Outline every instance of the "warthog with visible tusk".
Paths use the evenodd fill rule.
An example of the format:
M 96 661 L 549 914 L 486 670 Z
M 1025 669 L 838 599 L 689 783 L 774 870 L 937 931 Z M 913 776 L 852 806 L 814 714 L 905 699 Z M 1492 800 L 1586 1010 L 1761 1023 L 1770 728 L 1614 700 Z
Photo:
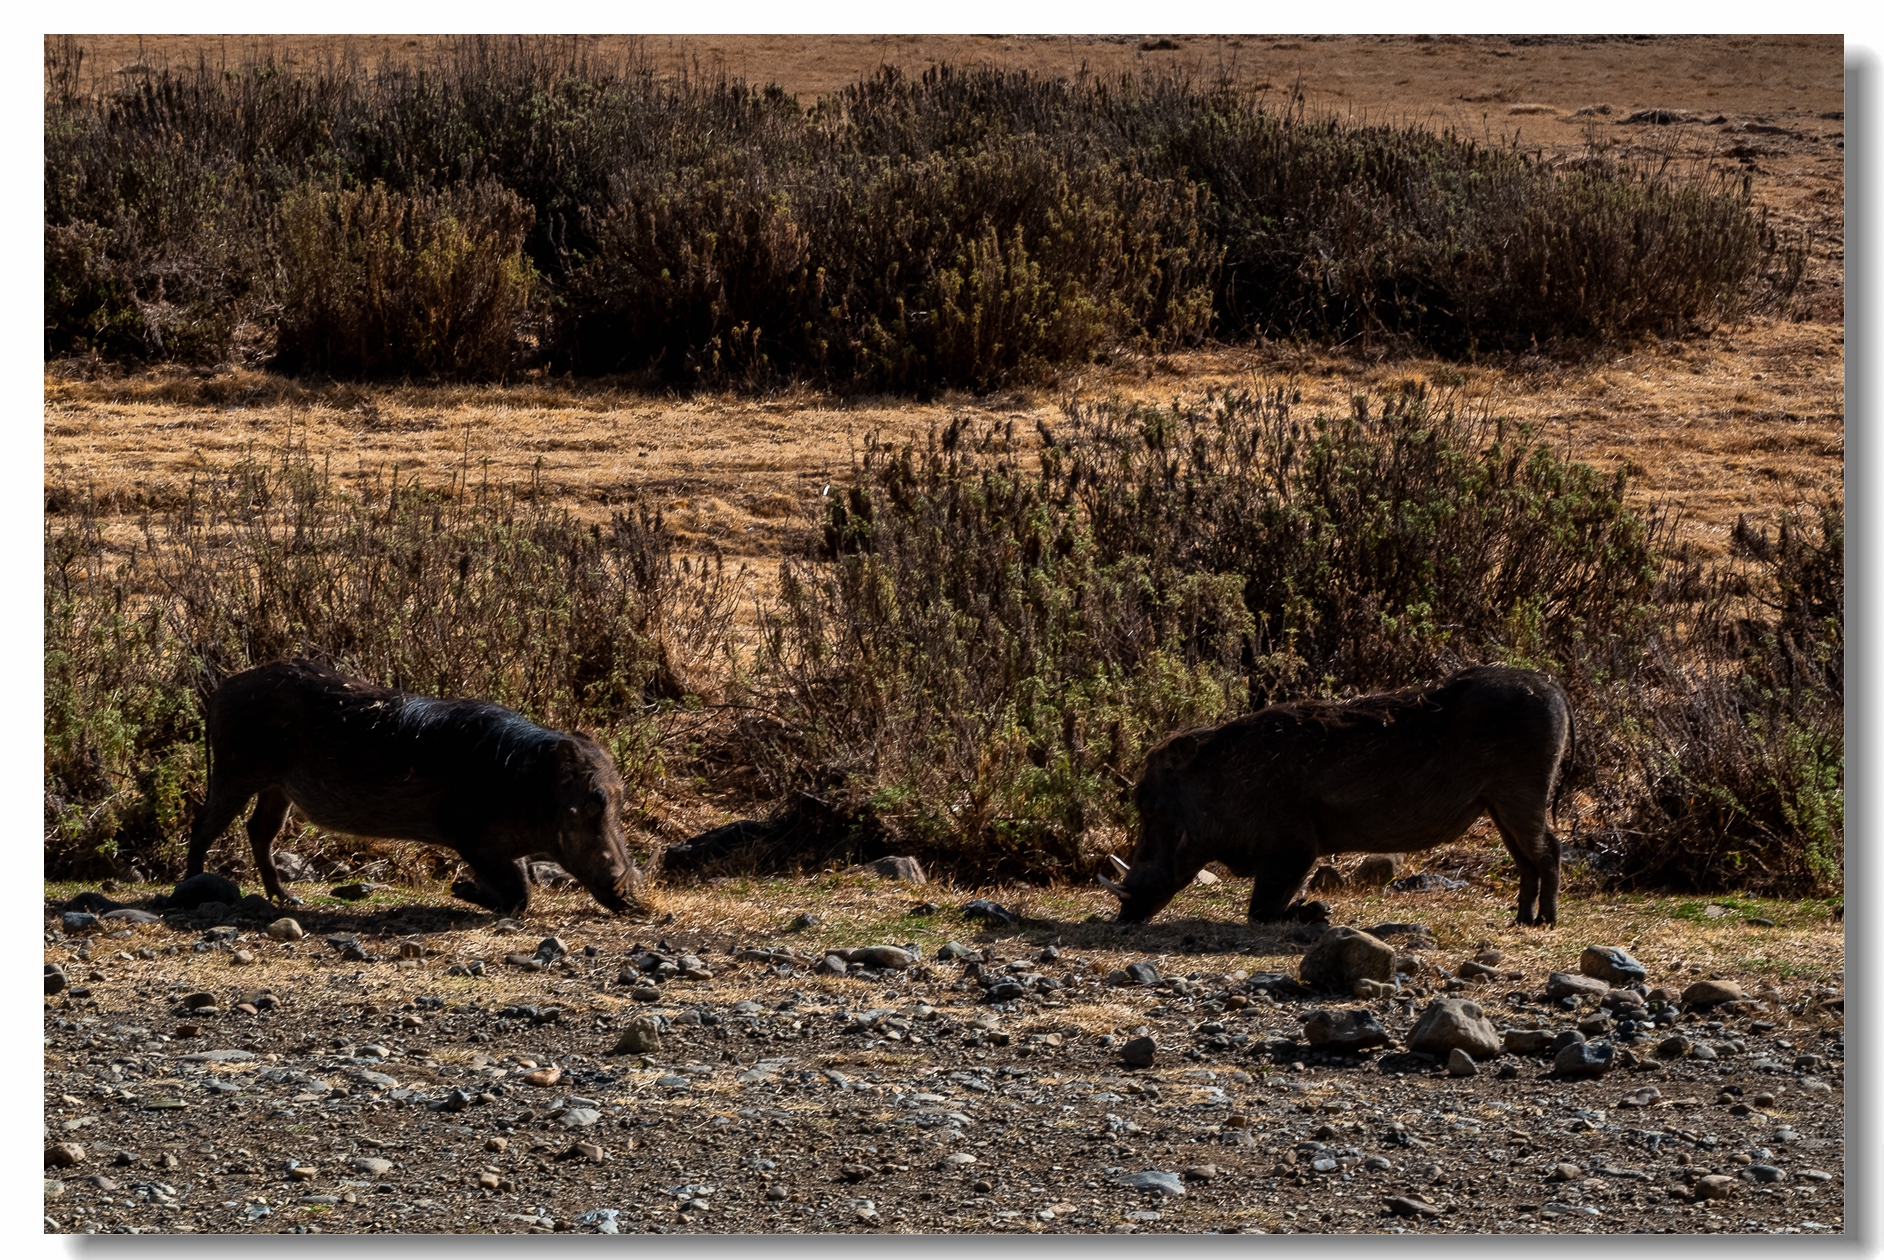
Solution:
M 1248 918 L 1260 922 L 1291 917 L 1293 901 L 1316 859 L 1342 853 L 1406 853 L 1454 841 L 1488 812 L 1516 863 L 1520 878 L 1518 923 L 1556 922 L 1560 850 L 1548 820 L 1563 766 L 1574 754 L 1574 723 L 1566 696 L 1556 682 L 1536 672 L 1499 667 L 1474 667 L 1427 687 L 1362 697 L 1349 702 L 1302 701 L 1273 706 L 1222 725 L 1174 734 L 1151 751 L 1134 793 L 1141 829 L 1130 865 L 1113 856 L 1123 882 L 1099 875 L 1100 883 L 1121 901 L 1119 922 L 1141 922 L 1155 915 L 1212 860 L 1254 881 Z
M 303 659 L 263 665 L 228 678 L 211 697 L 208 709 L 210 767 L 207 797 L 192 828 L 186 874 L 201 873 L 208 849 L 253 797 L 258 799 L 246 826 L 261 880 L 272 899 L 286 899 L 270 851 L 291 805 L 317 826 L 346 834 L 422 842 L 456 849 L 478 878 L 455 883 L 454 895 L 504 914 L 526 910 L 530 886 L 525 864 L 530 855 L 546 853 L 580 881 L 604 907 L 619 913 L 630 908 L 641 878 L 625 847 L 619 821 L 623 787 L 609 754 L 588 735 L 547 730 L 500 706 L 483 701 L 434 699 L 374 686 Z

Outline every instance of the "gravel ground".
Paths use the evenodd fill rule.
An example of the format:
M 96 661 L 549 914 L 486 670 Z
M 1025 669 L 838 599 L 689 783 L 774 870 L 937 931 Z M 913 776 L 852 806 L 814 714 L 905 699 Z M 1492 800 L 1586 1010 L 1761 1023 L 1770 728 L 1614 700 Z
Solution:
M 1312 928 L 1225 950 L 1102 925 L 978 924 L 958 914 L 959 897 L 915 913 L 938 929 L 916 957 L 859 955 L 836 976 L 817 926 L 768 933 L 608 920 L 566 896 L 519 923 L 435 904 L 297 909 L 303 939 L 274 940 L 258 900 L 142 923 L 68 924 L 49 906 L 45 958 L 66 980 L 44 1007 L 48 1232 L 945 1232 L 1840 1232 L 1843 1212 L 1843 1005 L 1834 989 L 1724 973 L 1749 996 L 1705 1011 L 1617 998 L 1548 1001 L 1547 970 L 1575 973 L 1586 940 L 1532 932 L 1523 969 L 1416 931 L 1385 935 L 1408 968 L 1397 989 L 1366 1001 L 1305 992 L 1292 978 Z M 1559 1077 L 1549 1054 L 1487 1056 L 1468 1077 L 1402 1049 L 1419 1015 L 1446 993 L 1475 1000 L 1499 1030 L 1584 1031 L 1620 1064 L 1600 1077 Z M 1393 1044 L 1348 1054 L 1305 1044 L 1303 1024 L 1315 1010 L 1371 1012 Z M 887 931 L 854 944 L 902 945 Z

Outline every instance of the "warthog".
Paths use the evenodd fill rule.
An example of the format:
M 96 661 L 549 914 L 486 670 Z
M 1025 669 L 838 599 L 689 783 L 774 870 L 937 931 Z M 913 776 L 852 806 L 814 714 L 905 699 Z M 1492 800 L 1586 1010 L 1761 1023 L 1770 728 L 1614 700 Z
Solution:
M 1565 696 L 1555 681 L 1534 672 L 1496 667 L 1463 669 L 1437 685 L 1359 698 L 1347 703 L 1307 701 L 1272 706 L 1218 727 L 1176 733 L 1151 750 L 1134 794 L 1141 828 L 1130 866 L 1114 858 L 1124 882 L 1099 879 L 1121 902 L 1119 922 L 1141 922 L 1156 914 L 1212 860 L 1254 881 L 1248 918 L 1259 922 L 1283 919 L 1315 860 L 1344 852 L 1401 853 L 1423 850 L 1458 839 L 1482 814 L 1491 814 L 1520 874 L 1519 923 L 1556 922 L 1560 850 L 1548 820 L 1562 765 L 1574 751 L 1574 722 Z
M 208 713 L 210 768 L 207 797 L 193 825 L 186 874 L 201 873 L 208 848 L 253 797 L 257 801 L 246 828 L 267 895 L 285 899 L 270 849 L 291 805 L 315 825 L 345 834 L 425 842 L 457 850 L 477 877 L 454 884 L 455 896 L 506 914 L 527 909 L 530 889 L 526 861 L 544 852 L 575 876 L 603 906 L 617 913 L 628 909 L 640 879 L 619 830 L 622 784 L 609 755 L 588 735 L 547 730 L 492 702 L 426 698 L 375 686 L 306 660 L 266 664 L 227 679 L 211 697 Z

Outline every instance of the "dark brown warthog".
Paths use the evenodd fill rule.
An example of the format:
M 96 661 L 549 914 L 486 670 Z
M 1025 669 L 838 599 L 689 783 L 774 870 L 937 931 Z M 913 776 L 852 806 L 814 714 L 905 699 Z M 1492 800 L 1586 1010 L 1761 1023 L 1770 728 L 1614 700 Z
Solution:
M 227 679 L 211 697 L 208 715 L 210 770 L 207 798 L 193 826 L 186 874 L 200 873 L 208 848 L 253 797 L 259 798 L 246 826 L 259 872 L 270 897 L 285 899 L 270 851 L 291 804 L 317 826 L 359 836 L 420 841 L 456 849 L 477 876 L 454 884 L 454 895 L 508 915 L 527 909 L 529 889 L 525 860 L 545 852 L 583 883 L 601 904 L 617 913 L 628 909 L 641 878 L 624 846 L 619 821 L 623 785 L 608 754 L 589 736 L 548 730 L 499 705 L 473 700 L 440 700 L 384 689 L 302 659 L 263 665 Z
M 1519 923 L 1556 922 L 1560 848 L 1548 824 L 1561 767 L 1573 749 L 1574 727 L 1567 699 L 1558 684 L 1541 674 L 1496 666 L 1462 670 L 1439 684 L 1337 703 L 1309 701 L 1273 706 L 1215 728 L 1173 734 L 1150 752 L 1135 794 L 1141 833 L 1122 885 L 1100 878 L 1121 900 L 1120 922 L 1142 922 L 1161 910 L 1211 860 L 1255 881 L 1248 912 L 1252 922 L 1283 919 L 1315 860 L 1343 852 L 1400 853 L 1423 850 L 1458 839 L 1482 814 L 1490 813 L 1519 869 Z

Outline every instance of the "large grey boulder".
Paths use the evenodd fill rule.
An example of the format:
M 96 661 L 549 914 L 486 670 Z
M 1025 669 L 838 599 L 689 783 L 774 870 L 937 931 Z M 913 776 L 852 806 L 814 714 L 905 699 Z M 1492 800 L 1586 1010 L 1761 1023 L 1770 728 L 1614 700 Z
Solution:
M 1369 933 L 1343 926 L 1329 929 L 1304 954 L 1300 967 L 1300 980 L 1304 985 L 1342 993 L 1351 993 L 1356 980 L 1391 981 L 1394 955 L 1392 948 Z
M 1452 1049 L 1461 1049 L 1476 1060 L 1490 1059 L 1503 1052 L 1503 1038 L 1476 1002 L 1464 999 L 1435 998 L 1424 1011 L 1407 1040 L 1409 1050 L 1447 1060 Z

